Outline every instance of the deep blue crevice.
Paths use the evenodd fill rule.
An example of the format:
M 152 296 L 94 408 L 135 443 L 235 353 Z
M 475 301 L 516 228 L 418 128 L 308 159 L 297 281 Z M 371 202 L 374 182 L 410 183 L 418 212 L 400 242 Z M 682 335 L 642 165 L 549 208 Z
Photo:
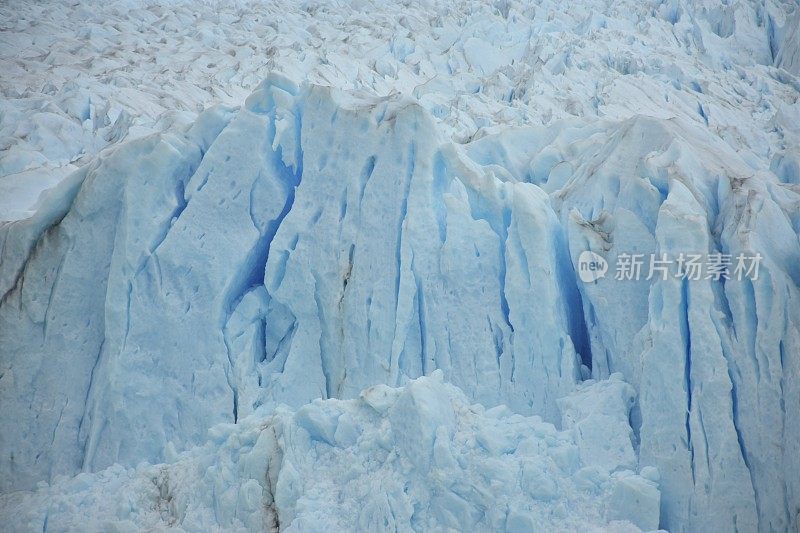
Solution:
M 359 176 L 359 203 L 360 205 L 363 201 L 366 187 L 368 182 L 374 171 L 375 166 L 376 162 L 376 156 L 373 155 L 368 158 Z
M 592 367 L 592 355 L 587 324 L 583 306 L 583 301 L 577 283 L 577 277 L 569 253 L 569 249 L 562 226 L 555 229 L 555 257 L 556 269 L 555 273 L 557 285 L 559 289 L 566 314 L 568 332 L 572 341 L 575 351 L 579 354 L 581 363 L 591 371 Z
M 254 363 L 257 365 L 265 361 L 267 356 L 266 351 L 266 319 L 263 317 L 258 320 L 256 327 L 257 329 L 255 338 L 257 343 L 254 353 Z
M 689 306 L 690 302 L 689 297 L 688 282 L 685 277 L 681 282 L 681 322 L 680 326 L 681 332 L 681 337 L 684 342 L 684 381 L 687 398 L 687 409 L 685 419 L 685 428 L 687 439 L 687 446 L 690 453 L 692 479 L 695 483 L 695 466 L 694 451 L 692 439 L 691 422 L 692 401 L 691 360 L 691 333 L 689 321 Z
M 395 302 L 399 304 L 399 294 L 401 274 L 402 246 L 403 226 L 407 216 L 409 194 L 416 163 L 416 146 L 413 141 L 409 149 L 408 160 L 408 168 L 403 186 L 402 197 L 398 222 L 395 255 L 396 270 L 395 287 Z
M 704 107 L 701 103 L 698 103 L 698 113 L 702 118 L 703 119 L 705 124 L 708 125 L 709 123 L 709 119 Z
M 225 304 L 225 320 L 229 317 L 242 297 L 251 289 L 264 284 L 266 266 L 269 254 L 270 247 L 281 224 L 292 208 L 295 199 L 296 189 L 302 178 L 302 165 L 298 164 L 298 171 L 294 172 L 282 163 L 280 148 L 274 155 L 272 162 L 273 166 L 270 176 L 283 184 L 286 197 L 283 207 L 278 215 L 268 223 L 265 229 L 260 235 L 244 262 L 242 268 L 243 276 L 230 288 Z M 254 216 L 251 191 L 250 218 Z M 257 179 L 267 179 L 260 175 Z
M 774 67 L 776 61 L 779 51 L 778 41 L 775 29 L 775 25 L 774 20 L 772 16 L 768 14 L 766 27 L 768 39 L 768 43 L 770 52 L 771 62 Z
M 420 341 L 420 353 L 421 369 L 422 375 L 427 375 L 428 371 L 427 364 L 427 338 L 426 319 L 425 294 L 424 288 L 420 278 L 414 271 L 414 277 L 416 281 L 416 293 L 417 313 Z
M 504 342 L 502 330 L 501 328 L 495 328 L 494 324 L 489 316 L 487 314 L 487 321 L 490 330 L 492 334 L 492 338 L 494 345 L 498 370 L 501 368 L 501 359 L 504 352 Z
M 297 163 L 296 172 L 283 163 L 283 148 L 279 146 L 275 151 L 268 149 L 267 158 L 268 172 L 262 172 L 254 179 L 249 198 L 249 216 L 254 226 L 259 232 L 259 237 L 247 255 L 236 277 L 227 288 L 220 317 L 220 329 L 224 332 L 225 325 L 238 304 L 249 291 L 264 284 L 266 265 L 268 260 L 270 247 L 281 224 L 290 211 L 294 203 L 297 188 L 302 178 L 302 149 L 298 147 L 295 155 Z M 267 224 L 263 231 L 258 225 L 254 202 L 254 191 L 257 184 L 261 179 L 273 179 L 283 185 L 285 197 L 284 204 L 279 214 Z M 238 422 L 238 386 L 231 375 L 234 365 L 233 354 L 226 338 L 225 340 L 229 365 L 225 372 L 228 383 L 231 389 L 233 406 L 232 411 L 234 423 Z M 270 147 L 275 137 L 274 112 L 267 125 L 266 145 Z M 297 146 L 299 147 L 300 130 L 296 128 Z
M 755 500 L 756 510 L 760 510 L 759 494 L 756 488 L 753 469 L 742 432 L 740 428 L 738 399 L 737 386 L 735 381 L 731 380 L 732 386 L 731 390 L 732 410 L 732 416 L 733 426 L 735 431 L 740 454 L 749 474 Z
M 506 297 L 507 255 L 507 245 L 508 233 L 511 222 L 511 211 L 508 207 L 503 210 L 503 231 L 500 237 L 499 256 L 499 273 L 500 291 L 499 291 L 501 310 L 505 321 L 512 333 L 515 331 L 510 319 L 510 308 Z
M 321 370 L 325 381 L 325 399 L 333 398 L 333 366 L 330 360 L 332 352 L 325 341 L 328 321 L 326 318 L 326 306 L 318 289 L 320 283 L 316 274 L 312 273 L 314 281 L 313 295 L 321 330 L 321 334 L 319 342 Z
M 94 393 L 95 383 L 97 378 L 96 374 L 102 361 L 102 354 L 105 344 L 105 337 L 99 345 L 93 365 L 90 374 L 89 381 L 84 399 L 84 410 L 78 427 L 79 437 L 92 429 L 85 425 L 91 421 L 90 408 L 90 403 Z M 83 439 L 81 457 L 82 457 L 81 470 L 86 471 L 90 459 L 90 455 L 94 455 L 94 442 L 90 435 Z

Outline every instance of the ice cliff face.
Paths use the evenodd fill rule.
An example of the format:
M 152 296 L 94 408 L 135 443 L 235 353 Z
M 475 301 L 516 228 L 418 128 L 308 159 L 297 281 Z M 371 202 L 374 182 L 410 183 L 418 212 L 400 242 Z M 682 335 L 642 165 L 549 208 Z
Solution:
M 241 112 L 210 111 L 186 137 L 159 136 L 125 147 L 86 170 L 83 184 L 66 216 L 44 235 L 60 250 L 54 254 L 35 245 L 17 272 L 9 268 L 4 306 L 4 346 L 33 362 L 41 351 L 60 352 L 76 375 L 65 381 L 63 364 L 15 368 L 7 402 L 29 402 L 22 390 L 38 390 L 38 379 L 50 384 L 47 394 L 63 398 L 49 425 L 33 419 L 31 431 L 64 452 L 54 462 L 16 459 L 8 464 L 17 482 L 26 477 L 30 463 L 37 474 L 107 466 L 115 461 L 160 460 L 165 443 L 199 443 L 211 421 L 235 421 L 263 403 L 301 405 L 319 397 L 351 397 L 372 383 L 396 384 L 439 368 L 476 400 L 489 404 L 507 403 L 519 412 L 540 412 L 552 421 L 558 418 L 555 400 L 574 389 L 580 364 L 571 338 L 585 341 L 579 300 L 563 232 L 544 192 L 529 184 L 494 181 L 442 141 L 424 111 L 409 101 L 336 101 L 330 90 L 316 87 L 301 90 L 272 79 L 255 92 Z M 8 257 L 24 257 L 12 243 L 33 222 L 8 225 Z M 25 289 L 31 276 L 57 283 L 52 286 Z M 28 305 L 39 308 L 38 316 L 18 311 Z M 542 309 L 527 305 L 535 297 Z M 156 411 L 152 402 L 171 407 Z
M 639 467 L 656 466 L 661 474 L 661 526 L 671 529 L 787 529 L 797 523 L 800 470 L 791 444 L 798 442 L 799 295 L 798 192 L 766 171 L 756 173 L 723 143 L 697 137 L 680 121 L 638 117 L 614 124 L 564 122 L 489 135 L 462 148 L 441 137 L 426 111 L 410 100 L 361 98 L 318 86 L 298 86 L 272 75 L 237 109 L 208 110 L 188 131 L 154 136 L 122 146 L 71 176 L 33 218 L 3 226 L 0 344 L 3 348 L 1 454 L 4 490 L 25 489 L 57 475 L 168 460 L 167 451 L 203 444 L 208 427 L 287 405 L 298 408 L 317 398 L 356 398 L 361 390 L 378 383 L 396 386 L 437 370 L 475 402 L 560 421 L 558 399 L 574 391 L 589 368 L 597 380 L 620 371 L 640 394 L 631 414 Z M 576 275 L 577 256 L 589 249 L 613 261 L 621 252 L 758 251 L 765 257 L 757 280 L 617 280 L 610 276 L 585 285 Z M 429 452 L 423 433 L 408 427 L 420 455 Z M 597 442 L 596 423 L 576 438 Z
M 30 167 L 33 152 L 58 165 L 111 146 L 44 194 L 33 216 L 0 225 L 0 509 L 17 529 L 139 528 L 315 530 L 335 522 L 341 529 L 653 529 L 676 531 L 785 531 L 800 528 L 800 277 L 800 142 L 798 12 L 794 5 L 676 1 L 579 5 L 386 6 L 368 23 L 369 4 L 343 11 L 309 3 L 303 10 L 277 5 L 289 32 L 232 24 L 224 43 L 254 32 L 275 45 L 268 65 L 249 63 L 241 49 L 222 53 L 220 21 L 175 45 L 172 36 L 193 5 L 113 14 L 176 54 L 207 45 L 223 77 L 237 64 L 233 85 L 270 73 L 240 107 L 217 106 L 143 139 L 116 144 L 129 131 L 156 131 L 150 98 L 166 90 L 146 84 L 112 92 L 68 85 L 42 109 L 39 94 L 4 100 L 0 165 L 7 173 Z M 657 257 L 689 254 L 762 255 L 757 279 L 615 279 L 614 266 L 631 253 Z M 135 48 L 126 69 L 104 70 L 116 86 L 131 85 L 125 76 L 155 78 L 144 49 Z M 605 277 L 586 283 L 579 277 L 583 253 L 591 251 L 611 266 Z M 207 92 L 157 103 L 178 108 L 218 100 L 216 77 Z M 45 62 L 51 76 L 64 76 L 63 56 L 53 51 Z M 88 43 L 100 50 L 112 36 L 93 27 Z M 26 80 L 22 75 L 2 80 L 3 95 Z M 73 118 L 89 139 L 75 144 Z M 330 47 L 348 37 L 348 57 Z M 11 64 L 20 74 L 35 61 Z M 54 132 L 72 140 L 61 149 Z M 31 127 L 10 129 L 23 116 Z

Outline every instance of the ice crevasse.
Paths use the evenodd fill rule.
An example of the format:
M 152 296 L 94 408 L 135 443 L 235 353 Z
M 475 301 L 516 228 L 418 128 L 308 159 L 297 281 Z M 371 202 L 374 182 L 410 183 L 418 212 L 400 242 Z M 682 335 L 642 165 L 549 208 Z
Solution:
M 91 512 L 97 528 L 165 525 L 190 530 L 273 527 L 304 532 L 337 527 L 388 530 L 579 528 L 775 531 L 797 528 L 800 515 L 800 459 L 793 453 L 800 438 L 800 194 L 769 169 L 754 169 L 731 147 L 686 121 L 638 116 L 623 121 L 571 120 L 499 131 L 462 145 L 443 139 L 428 112 L 408 98 L 378 98 L 293 82 L 273 74 L 237 109 L 217 106 L 201 114 L 193 126 L 113 147 L 60 183 L 33 217 L 0 226 L 0 489 L 0 509 L 22 528 L 75 527 Z M 602 279 L 583 284 L 575 274 L 579 255 L 588 249 L 612 262 L 622 253 L 761 253 L 760 275 L 756 280 Z M 119 495 L 113 504 L 97 503 L 106 490 Z

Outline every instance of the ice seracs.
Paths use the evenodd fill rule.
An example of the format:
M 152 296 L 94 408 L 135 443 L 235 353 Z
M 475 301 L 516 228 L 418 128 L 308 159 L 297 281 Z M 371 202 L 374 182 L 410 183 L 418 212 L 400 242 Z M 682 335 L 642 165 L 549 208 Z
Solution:
M 587 1 L 568 3 L 549 1 L 388 2 L 383 0 L 329 2 L 282 0 L 267 2 L 244 0 L 235 2 L 172 0 L 168 3 L 114 0 L 95 5 L 16 1 L 1 6 L 0 66 L 5 74 L 0 81 L 0 194 L 4 176 L 25 187 L 8 211 L 0 204 L 0 220 L 29 216 L 39 191 L 51 187 L 54 173 L 85 164 L 105 147 L 194 121 L 200 109 L 214 104 L 239 105 L 270 71 L 280 71 L 296 81 L 378 95 L 404 94 L 420 100 L 454 141 L 467 142 L 496 127 L 545 124 L 567 118 L 624 120 L 636 115 L 689 118 L 703 125 L 706 132 L 766 163 L 793 162 L 796 175 L 799 116 L 795 105 L 800 65 L 800 13 L 794 1 L 740 1 L 721 4 L 715 0 Z
M 574 429 L 562 431 L 536 417 L 523 417 L 502 406 L 490 410 L 470 402 L 459 389 L 443 382 L 441 370 L 409 382 L 402 388 L 375 385 L 351 400 L 316 400 L 294 411 L 282 406 L 269 415 L 261 409 L 233 424 L 217 425 L 209 431 L 206 444 L 169 458 L 169 463 L 125 468 L 117 465 L 99 472 L 39 485 L 35 492 L 0 495 L 0 511 L 7 519 L 6 526 L 19 531 L 44 529 L 98 531 L 113 527 L 121 532 L 163 527 L 178 531 L 260 531 L 264 530 L 317 531 L 325 529 L 386 531 L 486 529 L 511 532 L 588 530 L 630 532 L 657 529 L 659 509 L 658 477 L 647 470 L 640 476 L 630 470 L 634 458 L 627 419 L 633 389 L 615 376 L 608 381 L 585 385 L 577 396 L 564 399 L 565 413 Z M 619 441 L 621 448 L 605 450 L 603 462 L 592 460 L 602 441 L 577 437 L 589 426 Z M 589 397 L 595 405 L 584 405 Z

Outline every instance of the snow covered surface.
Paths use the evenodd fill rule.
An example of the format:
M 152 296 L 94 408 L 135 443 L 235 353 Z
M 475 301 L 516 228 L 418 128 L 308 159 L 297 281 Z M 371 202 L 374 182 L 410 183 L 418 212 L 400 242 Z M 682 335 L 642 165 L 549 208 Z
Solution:
M 0 514 L 21 530 L 176 527 L 195 532 L 209 528 L 364 529 L 552 529 L 787 530 L 800 526 L 800 363 L 800 53 L 797 4 L 651 2 L 374 4 L 362 3 L 9 3 L 2 5 L 2 93 L 0 210 L 0 280 Z M 759 253 L 763 258 L 757 280 L 603 279 L 584 284 L 576 274 L 579 255 L 587 250 L 613 263 L 623 254 Z
M 495 125 L 548 124 L 564 117 L 624 119 L 641 114 L 661 118 L 682 117 L 705 124 L 705 133 L 721 137 L 738 151 L 746 150 L 793 184 L 799 182 L 797 154 L 784 154 L 786 147 L 798 146 L 797 77 L 800 73 L 800 9 L 794 1 L 734 2 L 667 0 L 559 3 L 543 0 L 533 3 L 509 0 L 399 3 L 365 0 L 347 2 L 134 0 L 51 2 L 9 1 L 0 6 L 0 167 L 0 176 L 83 163 L 109 145 L 193 120 L 199 110 L 212 104 L 238 105 L 270 71 L 284 72 L 294 80 L 387 96 L 396 93 L 413 96 L 438 119 L 440 127 L 460 143 L 474 138 Z M 11 208 L 0 203 L 0 221 L 27 216 L 39 192 L 51 186 L 50 172 L 25 175 L 26 188 Z

